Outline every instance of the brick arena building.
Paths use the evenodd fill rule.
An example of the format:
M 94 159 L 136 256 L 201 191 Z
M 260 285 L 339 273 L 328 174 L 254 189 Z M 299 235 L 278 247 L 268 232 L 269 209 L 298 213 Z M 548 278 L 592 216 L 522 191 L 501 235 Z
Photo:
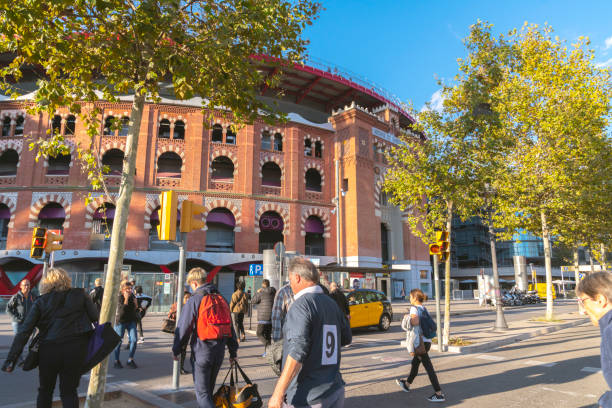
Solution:
M 159 102 L 146 104 L 138 143 L 137 170 L 127 229 L 125 263 L 150 290 L 161 290 L 178 267 L 178 249 L 156 238 L 158 193 L 169 188 L 178 192 L 179 202 L 187 198 L 206 206 L 206 228 L 188 234 L 188 266 L 223 267 L 215 279 L 224 294 L 232 292 L 236 277 L 245 275 L 249 264 L 262 262 L 262 251 L 282 240 L 288 251 L 296 251 L 316 260 L 327 277 L 345 283 L 358 279 L 363 286 L 376 287 L 395 297 L 415 286 L 430 292 L 429 259 L 426 247 L 411 234 L 398 209 L 388 205 L 380 187 L 386 170 L 384 154 L 413 119 L 379 90 L 361 85 L 334 70 L 309 66 L 283 68 L 281 86 L 284 94 L 279 98 L 275 89 L 261 88 L 261 98 L 278 103 L 279 108 L 287 114 L 288 121 L 272 127 L 261 122 L 234 128 L 229 112 L 215 111 L 213 120 L 206 123 L 198 100 L 176 101 L 168 95 Z M 91 281 L 102 273 L 108 255 L 116 195 L 122 167 L 127 125 L 115 131 L 109 128 L 110 119 L 130 117 L 130 97 L 122 98 L 120 103 L 96 102 L 103 112 L 102 125 L 93 143 L 101 161 L 111 170 L 105 178 L 111 195 L 110 199 L 100 192 L 92 193 L 75 157 L 75 153 L 37 161 L 28 147 L 28 137 L 43 137 L 49 128 L 64 134 L 69 147 L 90 143 L 83 123 L 66 109 L 51 116 L 30 116 L 25 111 L 35 80 L 20 83 L 25 95 L 16 101 L 5 99 L 0 104 L 0 295 L 15 292 L 15 284 L 26 275 L 35 281 L 40 278 L 40 262 L 29 258 L 32 228 L 39 225 L 64 231 L 63 250 L 56 252 L 54 262 L 74 274 L 75 285 L 89 286 Z M 263 63 L 260 68 L 271 73 L 276 69 Z M 335 229 L 338 209 L 340 232 Z M 340 166 L 336 179 L 335 160 Z

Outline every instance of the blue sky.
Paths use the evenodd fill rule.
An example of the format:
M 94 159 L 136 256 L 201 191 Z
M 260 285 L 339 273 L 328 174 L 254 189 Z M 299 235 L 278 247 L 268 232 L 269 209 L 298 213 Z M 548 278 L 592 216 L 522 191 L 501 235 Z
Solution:
M 311 41 L 308 54 L 317 59 L 351 71 L 395 94 L 404 101 L 411 100 L 417 110 L 439 89 L 435 77 L 451 79 L 457 72 L 457 59 L 466 55 L 462 40 L 469 32 L 469 26 L 479 19 L 489 21 L 497 32 L 506 32 L 511 29 L 521 27 L 525 21 L 540 24 L 549 23 L 559 37 L 571 42 L 581 36 L 588 36 L 591 40 L 591 45 L 596 51 L 596 62 L 612 66 L 612 0 L 587 0 L 579 1 L 557 0 L 511 0 L 507 1 L 441 0 L 436 1 L 414 0 L 321 0 L 325 8 L 313 26 L 307 29 L 304 36 Z

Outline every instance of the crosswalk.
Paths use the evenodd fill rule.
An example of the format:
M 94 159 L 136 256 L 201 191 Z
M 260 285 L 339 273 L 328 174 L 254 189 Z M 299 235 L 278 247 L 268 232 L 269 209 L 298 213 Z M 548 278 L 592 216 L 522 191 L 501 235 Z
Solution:
M 527 360 L 523 361 L 516 361 L 519 363 L 524 365 L 533 366 L 547 367 L 548 368 L 556 366 L 559 363 L 555 362 L 545 362 L 537 360 Z M 485 360 L 499 362 L 508 360 L 508 358 L 502 356 L 489 354 L 480 354 L 474 358 Z M 601 371 L 601 368 L 597 367 L 583 367 L 580 371 L 584 372 L 593 373 L 597 373 Z

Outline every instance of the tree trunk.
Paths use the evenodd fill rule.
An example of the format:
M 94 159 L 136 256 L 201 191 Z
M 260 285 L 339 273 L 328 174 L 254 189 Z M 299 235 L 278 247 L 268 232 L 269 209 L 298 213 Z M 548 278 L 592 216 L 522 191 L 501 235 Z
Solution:
M 553 318 L 553 295 L 552 278 L 551 255 L 551 250 L 549 233 L 549 229 L 547 223 L 546 215 L 543 209 L 541 212 L 541 220 L 542 228 L 545 259 L 546 285 L 546 320 L 551 321 Z
M 600 262 L 602 271 L 606 271 L 607 270 L 606 253 L 605 245 L 602 243 L 600 247 L 601 251 L 601 260 Z
M 452 246 L 451 231 L 452 225 L 453 203 L 449 202 L 447 206 L 447 214 L 446 231 L 448 232 L 449 242 L 449 255 L 445 263 L 445 304 L 443 338 L 443 343 L 445 347 L 448 347 L 450 339 L 450 313 L 451 291 L 451 260 L 450 253 Z
M 121 271 L 124 256 L 126 232 L 129 210 L 134 184 L 138 139 L 144 107 L 145 97 L 137 91 L 134 96 L 130 118 L 131 125 L 126 140 L 126 151 L 124 157 L 122 175 L 111 238 L 106 279 L 105 280 L 103 300 L 100 313 L 100 324 L 107 322 L 114 322 L 118 299 Z M 104 361 L 92 369 L 87 393 L 86 408 L 100 408 L 104 397 L 108 360 L 108 356 Z

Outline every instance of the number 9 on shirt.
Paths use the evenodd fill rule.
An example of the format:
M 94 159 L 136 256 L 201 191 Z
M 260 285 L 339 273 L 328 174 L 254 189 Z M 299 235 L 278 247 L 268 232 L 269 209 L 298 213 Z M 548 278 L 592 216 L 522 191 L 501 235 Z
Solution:
M 323 325 L 322 346 L 322 360 L 321 365 L 334 365 L 338 363 L 338 348 L 337 325 Z

